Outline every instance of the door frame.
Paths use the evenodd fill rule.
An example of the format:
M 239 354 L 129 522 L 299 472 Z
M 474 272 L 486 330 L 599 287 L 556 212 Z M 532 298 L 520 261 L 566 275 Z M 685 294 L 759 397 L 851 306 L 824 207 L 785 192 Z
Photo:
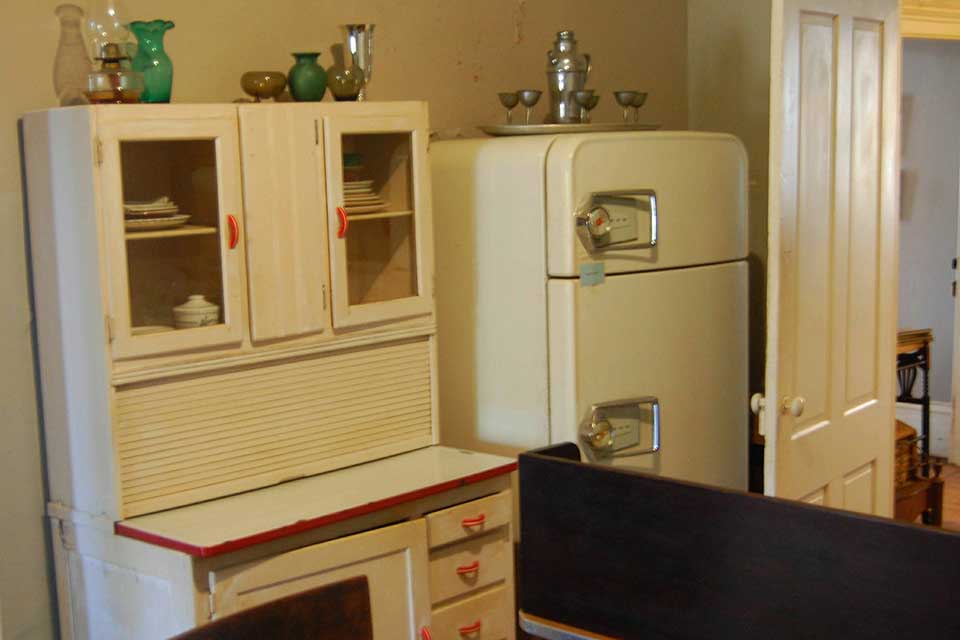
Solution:
M 960 396 L 960 348 L 957 347 L 960 343 L 960 296 L 954 294 L 954 312 L 953 335 L 951 397 L 951 425 L 950 442 L 947 460 L 955 463 L 960 462 L 960 413 L 957 409 Z M 955 257 L 960 256 L 960 173 L 958 173 L 958 208 L 957 213 L 958 227 Z M 953 277 L 956 281 L 956 270 Z

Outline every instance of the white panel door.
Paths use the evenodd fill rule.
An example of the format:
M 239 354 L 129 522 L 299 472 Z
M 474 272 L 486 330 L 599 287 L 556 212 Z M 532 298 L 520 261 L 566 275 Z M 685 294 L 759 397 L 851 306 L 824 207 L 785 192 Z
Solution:
M 765 435 L 765 492 L 772 495 L 880 515 L 893 513 L 893 414 L 897 276 L 896 217 L 899 92 L 899 53 L 897 4 L 896 0 L 786 0 L 774 2 L 771 51 L 772 59 L 768 301 L 767 396 L 762 423 Z

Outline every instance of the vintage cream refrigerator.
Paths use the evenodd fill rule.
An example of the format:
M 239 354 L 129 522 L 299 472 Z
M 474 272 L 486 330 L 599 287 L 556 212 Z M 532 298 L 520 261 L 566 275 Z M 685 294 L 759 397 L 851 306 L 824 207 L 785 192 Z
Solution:
M 507 455 L 561 441 L 577 442 L 585 459 L 728 488 L 746 489 L 748 470 L 747 368 L 748 364 L 747 161 L 743 145 L 733 135 L 687 132 L 626 132 L 505 137 L 436 142 L 430 150 L 434 189 L 441 424 L 446 444 Z

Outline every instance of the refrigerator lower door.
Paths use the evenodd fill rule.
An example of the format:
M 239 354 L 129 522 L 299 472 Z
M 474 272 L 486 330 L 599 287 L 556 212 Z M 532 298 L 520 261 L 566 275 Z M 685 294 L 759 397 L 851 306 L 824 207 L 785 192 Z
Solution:
M 744 490 L 747 486 L 748 417 L 747 410 L 747 263 L 742 261 L 709 266 L 608 276 L 592 287 L 583 279 L 551 279 L 548 284 L 550 373 L 551 441 L 576 441 L 586 460 L 628 467 L 673 478 Z

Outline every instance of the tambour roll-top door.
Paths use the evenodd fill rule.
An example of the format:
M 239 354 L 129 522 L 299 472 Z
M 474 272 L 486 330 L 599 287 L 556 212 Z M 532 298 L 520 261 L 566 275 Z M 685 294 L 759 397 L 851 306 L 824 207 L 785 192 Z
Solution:
M 433 443 L 431 383 L 431 339 L 421 339 L 342 351 L 159 382 L 143 383 L 118 387 L 116 395 L 115 443 L 117 454 L 123 518 L 253 489 L 426 446 Z

